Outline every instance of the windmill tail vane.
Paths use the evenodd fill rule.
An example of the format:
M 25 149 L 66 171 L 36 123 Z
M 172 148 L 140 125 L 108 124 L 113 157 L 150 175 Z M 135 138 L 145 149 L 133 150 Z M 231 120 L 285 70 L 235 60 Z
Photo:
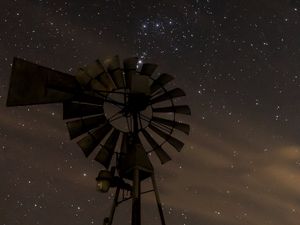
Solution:
M 184 91 L 171 85 L 174 77 L 165 73 L 154 73 L 158 65 L 150 63 L 145 63 L 138 69 L 138 58 L 134 57 L 124 59 L 122 65 L 118 55 L 102 61 L 96 59 L 92 64 L 78 69 L 75 75 L 69 74 L 51 69 L 19 58 L 14 58 L 7 100 L 7 106 L 19 106 L 39 104 L 63 103 L 63 115 L 71 140 L 75 140 L 86 157 L 92 157 L 104 167 L 99 173 L 96 179 L 97 183 L 97 189 L 102 192 L 108 192 L 110 188 L 116 188 L 110 215 L 103 220 L 104 225 L 112 225 L 115 211 L 118 205 L 128 200 L 132 200 L 132 208 L 131 225 L 141 225 L 141 195 L 150 192 L 154 193 L 162 225 L 166 224 L 154 174 L 154 168 L 148 155 L 154 153 L 162 165 L 172 159 L 166 150 L 173 149 L 179 152 L 183 148 L 184 144 L 178 137 L 180 133 L 188 135 L 190 131 L 190 126 L 178 119 L 178 115 L 190 115 L 191 111 L 188 105 L 177 105 L 178 99 L 186 96 Z M 143 191 L 140 184 L 147 179 L 151 179 L 152 190 Z

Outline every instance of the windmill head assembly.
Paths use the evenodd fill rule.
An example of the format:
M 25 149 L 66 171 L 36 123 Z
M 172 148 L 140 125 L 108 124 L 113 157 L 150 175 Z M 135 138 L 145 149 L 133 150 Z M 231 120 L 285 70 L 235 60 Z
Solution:
M 154 174 L 154 169 L 149 157 L 153 152 L 163 164 L 172 159 L 165 149 L 173 148 L 179 152 L 185 144 L 176 137 L 175 133 L 189 134 L 190 129 L 189 125 L 178 120 L 178 115 L 191 115 L 190 108 L 186 105 L 176 105 L 177 99 L 186 95 L 184 91 L 178 88 L 170 87 L 170 83 L 175 77 L 165 73 L 154 75 L 157 64 L 145 63 L 139 66 L 137 57 L 132 57 L 124 60 L 122 65 L 118 56 L 114 56 L 102 62 L 98 60 L 87 66 L 78 69 L 75 75 L 66 74 L 19 58 L 14 58 L 7 101 L 7 106 L 19 106 L 39 104 L 63 103 L 63 118 L 66 122 L 71 139 L 75 139 L 86 157 L 92 157 L 104 167 L 96 177 L 98 191 L 107 192 L 111 187 L 116 189 L 109 217 L 104 218 L 103 225 L 112 225 L 116 207 L 123 202 L 128 200 L 132 200 L 132 212 L 131 221 L 132 225 L 141 225 L 141 195 L 148 192 L 141 190 L 141 182 L 150 178 L 157 205 L 160 217 L 161 224 L 165 225 L 165 221 Z M 124 197 L 124 191 L 130 193 Z

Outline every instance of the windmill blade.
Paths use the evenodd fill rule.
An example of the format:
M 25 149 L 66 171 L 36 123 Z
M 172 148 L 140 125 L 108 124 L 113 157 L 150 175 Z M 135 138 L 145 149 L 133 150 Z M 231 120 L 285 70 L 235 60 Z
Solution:
M 165 107 L 157 108 L 153 108 L 152 111 L 155 112 L 166 113 L 170 113 L 170 112 L 182 114 L 191 115 L 191 111 L 189 107 L 190 106 L 184 105 L 179 105 L 177 106 Z
M 76 78 L 81 85 L 86 88 L 90 88 L 91 81 L 94 80 L 98 80 L 102 85 L 102 87 L 98 83 L 96 87 L 95 83 L 93 84 L 95 87 L 101 88 L 104 86 L 106 90 L 110 91 L 115 88 L 115 86 L 107 73 L 104 68 L 100 60 L 96 60 L 94 63 L 87 66 L 79 69 L 76 75 Z
M 109 75 L 105 72 L 106 73 L 103 73 L 99 76 L 95 78 L 102 83 L 107 89 L 107 91 L 111 91 L 116 88 L 115 84 L 114 84 Z
M 170 120 L 157 117 L 152 117 L 152 121 L 157 123 L 159 124 L 161 124 L 165 125 L 169 127 L 173 127 L 173 128 L 181 131 L 186 134 L 189 134 L 190 128 L 191 127 L 187 124 L 181 123 L 174 121 Z
M 138 60 L 138 58 L 136 57 L 131 57 L 124 60 L 124 69 L 126 73 L 126 71 L 130 71 L 132 70 L 136 71 Z
M 147 131 L 143 129 L 142 132 L 144 136 L 148 142 L 151 146 L 154 151 L 160 160 L 161 162 L 161 164 L 163 164 L 170 160 L 171 160 L 170 156 L 163 150 Z
M 136 71 L 138 60 L 138 58 L 136 57 L 132 57 L 124 60 L 124 69 L 125 75 L 126 87 L 130 89 L 131 89 L 131 81 L 133 76 L 136 76 Z
M 159 89 L 163 87 L 168 83 L 174 79 L 174 77 L 168 74 L 164 73 L 162 74 L 155 80 L 153 82 L 151 86 L 151 93 L 153 93 Z
M 89 86 L 90 81 L 93 79 L 83 68 L 79 68 L 76 73 L 75 78 L 76 76 L 76 79 L 80 85 L 84 88 L 89 89 L 88 84 Z
M 90 90 L 94 91 L 98 92 L 97 91 L 106 93 L 108 88 L 102 83 L 99 80 L 93 79 L 91 80 L 90 80 L 88 89 L 92 89 Z
M 130 87 L 131 93 L 142 93 L 147 95 L 148 97 L 150 94 L 150 78 L 148 76 L 144 75 L 140 75 L 136 76 L 131 76 L 131 80 Z
M 166 92 L 161 95 L 154 98 L 150 100 L 151 104 L 152 104 L 164 101 L 170 99 L 174 98 L 179 97 L 185 96 L 185 92 L 181 89 L 180 88 L 176 88 L 171 90 L 167 92 Z
M 100 116 L 91 117 L 82 119 L 84 118 L 82 118 L 77 120 L 67 122 L 67 127 L 70 135 L 70 139 L 73 139 L 89 131 L 90 130 L 95 128 L 106 122 L 106 118 L 104 115 L 100 115 Z
M 140 74 L 150 76 L 152 75 L 158 66 L 157 64 L 148 63 L 144 63 L 141 70 Z
M 123 72 L 120 66 L 120 60 L 118 55 L 115 56 L 110 58 L 109 58 L 104 61 L 104 65 L 107 69 L 108 73 L 110 74 L 113 81 L 117 88 L 124 88 L 125 86 L 123 78 Z
M 95 60 L 94 63 L 90 64 L 82 69 L 85 71 L 92 79 L 94 79 L 99 76 L 106 72 L 101 62 L 99 61 L 101 60 Z
M 18 58 L 14 58 L 12 69 L 12 73 L 10 78 L 10 82 L 7 101 L 7 106 L 17 106 L 26 105 L 41 104 L 62 102 L 71 99 L 74 95 L 74 93 L 78 91 L 80 87 L 74 76 L 47 68 Z
M 86 88 L 90 83 L 91 81 L 92 80 L 104 73 L 105 73 L 105 69 L 104 68 L 99 60 L 96 60 L 93 64 L 89 64 L 88 66 L 81 68 L 79 68 L 76 74 L 76 78 L 81 85 Z
M 71 102 L 67 101 L 68 102 L 63 102 L 63 119 L 69 119 L 79 117 L 89 116 L 99 114 L 103 114 L 104 112 L 103 106 L 100 106 L 82 103 Z
M 81 68 L 77 71 L 76 76 L 76 78 L 77 80 L 84 89 L 87 90 L 105 91 L 107 90 L 107 87 L 102 83 L 91 76 L 83 69 Z
M 77 142 L 80 147 L 84 153 L 87 158 L 96 147 L 103 139 L 112 128 L 112 125 L 108 124 L 110 123 L 105 123 L 104 125 L 91 132 L 88 132 L 88 135 L 84 137 L 84 138 Z
M 149 128 L 164 139 L 170 144 L 179 152 L 183 148 L 184 144 L 184 143 L 168 134 L 159 129 L 153 125 L 151 124 L 149 124 Z
M 109 168 L 110 163 L 113 155 L 114 154 L 114 150 L 116 146 L 119 136 L 120 133 L 121 132 L 116 129 L 114 129 L 112 133 L 109 137 L 100 151 L 95 158 L 96 162 L 97 161 L 107 168 Z

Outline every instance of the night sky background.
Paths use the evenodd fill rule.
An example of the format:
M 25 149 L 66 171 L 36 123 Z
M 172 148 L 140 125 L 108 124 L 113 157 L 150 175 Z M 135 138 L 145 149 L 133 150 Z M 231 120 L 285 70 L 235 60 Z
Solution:
M 103 218 L 108 215 L 113 193 L 102 194 L 95 191 L 95 178 L 101 166 L 91 159 L 86 159 L 75 142 L 70 141 L 68 133 L 62 118 L 62 106 L 58 104 L 8 108 L 5 106 L 12 60 L 16 56 L 74 75 L 77 68 L 99 58 L 103 59 L 118 54 L 122 58 L 137 56 L 144 62 L 153 62 L 159 64 L 158 72 L 165 72 L 175 76 L 177 85 L 187 92 L 185 100 L 191 107 L 191 135 L 184 138 L 186 145 L 181 153 L 169 152 L 174 160 L 162 166 L 154 162 L 167 224 L 180 225 L 299 225 L 300 219 L 300 2 L 296 0 L 234 0 L 156 1 L 92 0 L 88 1 L 0 0 L 0 7 L 0 194 L 0 225 L 36 224 L 51 225 L 102 224 Z M 159 224 L 159 219 L 153 195 L 149 193 L 143 200 L 143 225 Z M 130 203 L 121 205 L 117 210 L 114 224 L 130 224 Z

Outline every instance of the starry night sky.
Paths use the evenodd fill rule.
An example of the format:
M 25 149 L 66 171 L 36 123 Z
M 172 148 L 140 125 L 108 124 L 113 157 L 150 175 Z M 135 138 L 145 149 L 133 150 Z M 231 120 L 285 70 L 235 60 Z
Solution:
M 184 138 L 186 145 L 181 153 L 169 152 L 174 160 L 162 166 L 154 161 L 167 224 L 180 225 L 248 225 L 261 224 L 280 225 L 284 224 L 297 225 L 300 220 L 300 59 L 300 0 L 257 0 L 251 1 L 229 0 L 154 1 L 94 0 L 89 1 L 1 0 L 0 5 L 0 165 L 1 172 L 0 197 L 0 225 L 36 224 L 51 225 L 101 224 L 104 217 L 108 215 L 113 192 L 107 195 L 95 192 L 95 178 L 101 166 L 90 159 L 85 159 L 77 144 L 69 140 L 68 132 L 62 119 L 62 106 L 58 104 L 8 108 L 5 106 L 12 60 L 16 56 L 74 75 L 77 68 L 99 58 L 103 59 L 118 54 L 122 58 L 137 56 L 144 62 L 159 63 L 158 72 L 166 72 L 175 76 L 177 85 L 187 92 L 186 101 L 192 108 L 191 135 Z M 152 193 L 143 198 L 143 224 L 160 224 Z M 130 203 L 119 206 L 113 224 L 130 224 Z

